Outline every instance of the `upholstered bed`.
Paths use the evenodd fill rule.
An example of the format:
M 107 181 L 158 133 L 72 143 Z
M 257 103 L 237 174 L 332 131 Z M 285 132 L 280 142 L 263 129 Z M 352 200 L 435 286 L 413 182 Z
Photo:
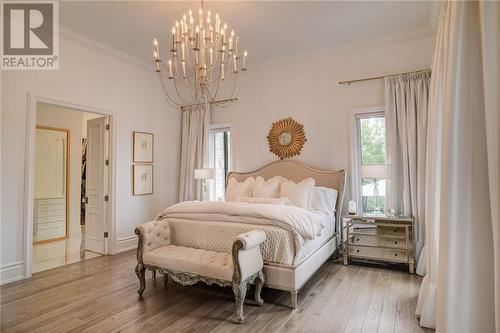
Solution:
M 182 203 L 168 208 L 158 216 L 158 220 L 166 219 L 169 223 L 171 231 L 171 241 L 175 244 L 188 247 L 208 249 L 221 252 L 231 252 L 231 246 L 236 236 L 247 231 L 258 229 L 266 232 L 267 240 L 262 246 L 262 254 L 265 264 L 266 286 L 277 289 L 291 292 L 291 304 L 294 309 L 297 305 L 297 292 L 307 281 L 337 249 L 340 241 L 339 224 L 344 191 L 345 177 L 345 170 L 329 171 L 317 170 L 296 161 L 275 161 L 255 171 L 246 173 L 232 172 L 228 175 L 228 181 L 235 180 L 241 183 L 250 177 L 263 177 L 265 180 L 280 176 L 297 183 L 309 178 L 314 179 L 317 186 L 335 189 L 338 194 L 334 204 L 335 212 L 328 212 L 283 206 L 246 203 Z

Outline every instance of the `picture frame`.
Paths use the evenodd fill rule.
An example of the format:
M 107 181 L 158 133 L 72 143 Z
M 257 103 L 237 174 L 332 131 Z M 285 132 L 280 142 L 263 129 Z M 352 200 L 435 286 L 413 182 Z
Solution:
M 139 196 L 144 195 L 153 194 L 154 169 L 152 164 L 137 164 L 133 166 L 133 196 Z
M 154 163 L 154 134 L 146 132 L 134 131 L 133 134 L 133 163 Z

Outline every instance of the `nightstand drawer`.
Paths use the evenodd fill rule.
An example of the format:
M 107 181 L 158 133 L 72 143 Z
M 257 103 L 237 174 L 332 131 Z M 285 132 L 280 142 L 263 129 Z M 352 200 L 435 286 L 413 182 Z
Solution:
M 376 226 L 368 228 L 361 228 L 353 226 L 349 230 L 349 234 L 369 235 L 376 236 L 383 236 L 400 238 L 405 239 L 406 235 L 405 227 L 403 226 L 387 227 L 389 226 Z
M 364 258 L 371 259 L 384 260 L 398 262 L 408 262 L 407 251 L 403 250 L 398 250 L 386 249 L 371 247 L 358 246 L 354 245 L 349 245 L 349 256 L 354 257 Z
M 356 245 L 364 245 L 381 247 L 385 247 L 399 249 L 407 249 L 407 247 L 405 239 L 391 238 L 385 238 L 384 236 L 364 235 L 360 235 L 352 235 L 349 240 L 349 244 Z

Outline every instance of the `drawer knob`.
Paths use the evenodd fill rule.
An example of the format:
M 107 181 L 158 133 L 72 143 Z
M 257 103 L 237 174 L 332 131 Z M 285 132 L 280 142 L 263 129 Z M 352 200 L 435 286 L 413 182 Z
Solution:
M 357 238 L 356 241 L 359 241 L 361 239 Z
M 395 254 L 396 258 L 398 254 L 396 252 Z
M 359 248 L 358 250 L 355 252 L 359 252 Z
M 395 240 L 395 244 L 398 244 L 397 240 L 396 242 Z

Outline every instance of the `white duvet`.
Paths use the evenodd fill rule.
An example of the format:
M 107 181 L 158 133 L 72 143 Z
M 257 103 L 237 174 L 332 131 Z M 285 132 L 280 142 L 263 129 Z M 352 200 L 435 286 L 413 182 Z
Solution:
M 252 224 L 272 225 L 280 227 L 290 231 L 296 236 L 296 240 L 300 245 L 305 240 L 312 240 L 321 235 L 322 232 L 325 227 L 325 220 L 320 218 L 317 214 L 302 208 L 291 206 L 253 203 L 239 202 L 213 202 L 187 201 L 169 207 L 159 214 L 157 220 L 172 218 L 180 219 L 243 223 Z

